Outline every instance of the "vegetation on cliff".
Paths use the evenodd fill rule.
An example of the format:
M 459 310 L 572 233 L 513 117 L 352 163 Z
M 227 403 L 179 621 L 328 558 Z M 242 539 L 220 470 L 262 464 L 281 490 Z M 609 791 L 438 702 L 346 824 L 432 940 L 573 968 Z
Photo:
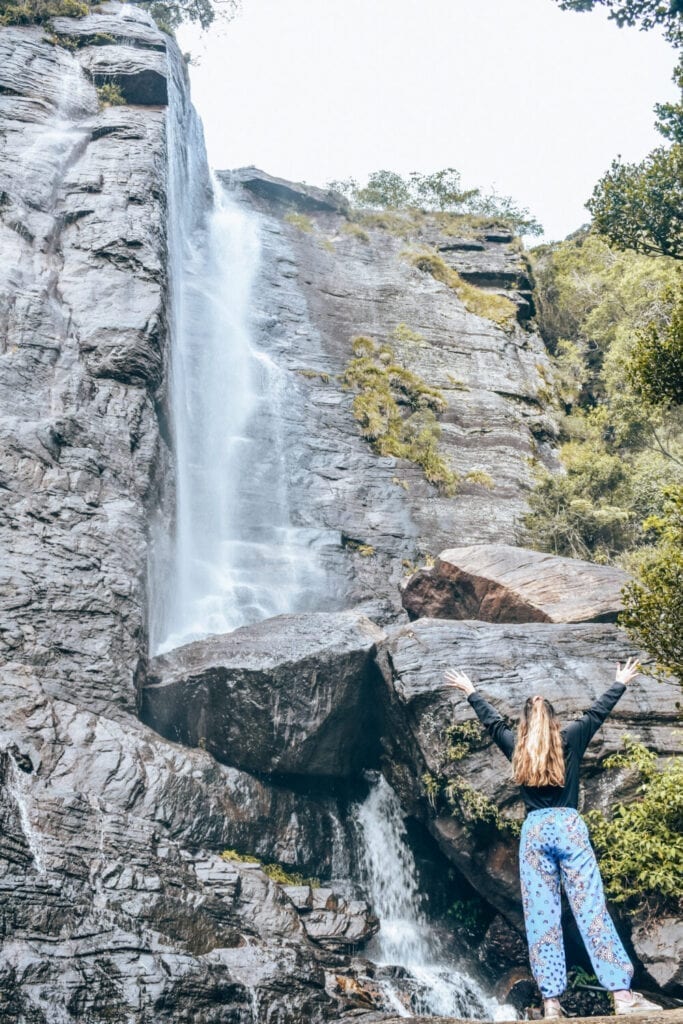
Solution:
M 682 910 L 683 895 L 683 758 L 673 758 L 659 766 L 655 754 L 643 745 L 627 739 L 623 751 L 606 759 L 603 768 L 626 768 L 636 772 L 639 781 L 638 798 L 626 804 L 617 804 L 609 820 L 598 810 L 589 811 L 585 816 L 600 863 L 606 893 L 615 902 L 632 911 L 645 908 L 651 911 Z
M 460 174 L 455 168 L 446 168 L 429 174 L 411 172 L 406 178 L 390 170 L 379 170 L 370 174 L 365 185 L 360 184 L 353 178 L 329 182 L 328 187 L 342 193 L 356 210 L 395 211 L 417 212 L 422 211 L 436 212 L 462 218 L 466 221 L 473 216 L 489 222 L 505 226 L 514 233 L 528 235 L 541 235 L 544 229 L 527 209 L 519 206 L 512 197 L 492 191 L 485 193 L 479 188 L 463 189 Z
M 515 323 L 517 314 L 517 305 L 505 296 L 479 288 L 467 282 L 434 250 L 425 247 L 414 251 L 407 251 L 405 255 L 415 267 L 423 272 L 428 273 L 454 291 L 469 311 L 476 315 L 487 318 L 504 327 L 508 327 Z
M 532 254 L 536 279 L 539 327 L 554 358 L 557 377 L 556 397 L 563 441 L 560 454 L 566 473 L 558 475 L 539 470 L 537 490 L 531 495 L 527 524 L 533 544 L 543 550 L 605 562 L 618 559 L 630 570 L 638 563 L 633 553 L 653 544 L 653 532 L 643 522 L 664 512 L 664 487 L 683 483 L 683 411 L 677 400 L 683 381 L 670 373 L 683 364 L 683 340 L 678 295 L 682 277 L 674 260 L 616 251 L 594 233 L 584 229 L 560 244 L 537 248 Z
M 407 459 L 421 466 L 427 480 L 446 494 L 454 494 L 459 478 L 437 452 L 437 441 L 441 431 L 435 415 L 446 407 L 446 402 L 442 392 L 426 384 L 421 378 L 398 363 L 392 348 L 387 345 L 378 346 L 373 339 L 359 335 L 352 342 L 353 357 L 347 365 L 341 379 L 343 388 L 357 391 L 353 404 L 354 415 L 360 424 L 361 432 L 371 443 L 378 454 Z
M 236 8 L 236 0 L 136 0 L 137 5 L 150 13 L 160 28 L 171 33 L 181 24 L 188 21 L 199 24 L 205 30 L 219 17 L 223 18 L 232 16 Z M 88 14 L 91 8 L 96 8 L 97 4 L 92 0 L 85 2 L 81 0 L 0 0 L 0 26 L 22 24 L 47 23 L 51 18 L 60 16 L 83 17 Z

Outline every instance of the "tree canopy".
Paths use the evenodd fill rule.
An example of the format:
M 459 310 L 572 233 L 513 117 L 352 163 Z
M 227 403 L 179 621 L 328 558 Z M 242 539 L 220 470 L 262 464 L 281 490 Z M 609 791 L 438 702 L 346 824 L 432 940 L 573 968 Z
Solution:
M 616 21 L 619 26 L 637 26 L 642 30 L 648 30 L 660 25 L 663 28 L 666 38 L 675 45 L 680 45 L 683 40 L 683 0 L 630 0 L 557 0 L 561 9 L 583 12 L 590 11 L 597 7 L 608 9 L 610 18 Z
M 619 249 L 630 249 L 645 254 L 670 256 L 676 259 L 683 259 L 683 146 L 675 144 L 669 148 L 659 147 L 653 151 L 639 164 L 624 163 L 618 158 L 613 161 L 610 170 L 600 179 L 586 205 L 593 217 L 593 227 Z
M 340 192 L 355 206 L 377 209 L 406 209 L 411 208 L 457 214 L 471 214 L 500 219 L 518 234 L 539 235 L 543 232 L 542 226 L 527 209 L 519 206 L 513 198 L 493 191 L 484 194 L 480 188 L 466 189 L 462 187 L 460 173 L 454 168 L 450 167 L 431 173 L 412 172 L 406 177 L 390 170 L 379 170 L 371 173 L 365 185 L 361 185 L 354 179 L 328 182 L 328 187 Z

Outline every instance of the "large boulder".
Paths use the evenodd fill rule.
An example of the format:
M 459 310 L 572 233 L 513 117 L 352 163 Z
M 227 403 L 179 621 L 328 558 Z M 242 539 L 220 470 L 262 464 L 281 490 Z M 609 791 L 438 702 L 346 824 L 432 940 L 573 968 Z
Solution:
M 141 695 L 143 720 L 169 739 L 208 750 L 221 761 L 251 771 L 295 775 L 345 777 L 359 772 L 373 760 L 376 732 L 372 687 L 376 646 L 384 634 L 368 618 L 352 612 L 283 615 L 235 630 L 232 634 L 208 637 L 152 659 Z
M 641 920 L 636 923 L 632 933 L 632 940 L 637 956 L 656 984 L 666 991 L 679 995 L 683 992 L 683 920 L 672 916 L 657 919 Z
M 622 632 L 612 624 L 551 625 L 546 623 L 510 624 L 424 619 L 390 630 L 377 655 L 385 681 L 388 723 L 386 773 L 408 811 L 423 819 L 445 853 L 479 892 L 517 926 L 521 926 L 515 831 L 506 819 L 521 821 L 523 810 L 506 759 L 479 730 L 471 706 L 457 690 L 443 688 L 443 671 L 448 666 L 460 667 L 470 675 L 478 688 L 509 720 L 517 719 L 527 695 L 540 692 L 550 699 L 563 720 L 574 718 L 612 684 L 616 662 L 635 652 Z M 619 785 L 605 790 L 604 773 L 596 771 L 599 760 L 619 749 L 625 733 L 644 740 L 648 746 L 664 754 L 676 752 L 676 709 L 669 689 L 642 675 L 633 682 L 587 750 L 584 777 L 584 806 L 602 806 L 620 795 Z
M 551 622 L 558 623 L 615 621 L 622 607 L 621 590 L 630 577 L 618 568 L 539 552 L 504 544 L 482 544 L 451 548 L 440 553 L 433 567 L 419 570 L 408 579 L 402 588 L 403 604 L 412 620 L 419 617 L 462 619 L 479 619 L 491 622 Z

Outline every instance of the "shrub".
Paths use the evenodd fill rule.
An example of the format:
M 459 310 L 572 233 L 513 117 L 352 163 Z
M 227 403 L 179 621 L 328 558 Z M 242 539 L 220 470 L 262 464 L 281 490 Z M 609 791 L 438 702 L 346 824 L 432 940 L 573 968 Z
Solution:
M 287 871 L 282 865 L 275 863 L 264 863 L 257 857 L 247 854 L 242 854 L 233 849 L 227 849 L 221 852 L 221 856 L 224 860 L 256 864 L 260 865 L 264 873 L 274 881 L 283 885 L 309 885 L 312 889 L 321 886 L 318 878 L 306 877 L 299 873 Z
M 639 799 L 615 807 L 610 820 L 597 810 L 589 811 L 585 816 L 599 860 L 606 893 L 614 901 L 631 910 L 644 909 L 658 911 L 680 907 L 683 895 L 683 757 L 670 758 L 662 767 L 658 766 L 656 755 L 641 744 L 626 738 L 623 751 L 605 760 L 604 768 L 628 767 L 635 770 L 640 778 Z
M 122 105 L 126 105 L 127 102 L 120 89 L 117 83 L 110 82 L 97 87 L 97 94 L 101 108 Z
M 407 459 L 421 466 L 427 480 L 449 496 L 455 492 L 458 478 L 438 453 L 437 446 L 440 429 L 435 414 L 445 408 L 445 398 L 439 390 L 431 387 L 419 377 L 396 362 L 393 350 L 389 345 L 378 346 L 370 337 L 357 336 L 352 344 L 354 354 L 341 377 L 342 387 L 358 392 L 353 403 L 353 411 L 363 435 L 380 455 Z
M 665 489 L 665 504 L 662 516 L 653 516 L 645 521 L 644 528 L 657 536 L 659 544 L 650 550 L 637 569 L 638 578 L 626 585 L 623 591 L 624 607 L 620 620 L 635 643 L 648 651 L 655 657 L 659 672 L 675 674 L 683 685 L 683 485 Z
M 83 17 L 89 13 L 89 4 L 76 0 L 19 0 L 19 2 L 8 2 L 8 0 L 0 0 L 0 26 L 43 23 L 54 17 L 60 16 Z
M 669 316 L 663 323 L 653 320 L 639 331 L 627 368 L 628 381 L 638 395 L 651 405 L 666 404 L 683 405 L 683 295 L 675 302 L 673 290 L 666 294 Z
M 296 227 L 301 231 L 305 233 L 312 233 L 315 227 L 313 222 L 309 216 L 291 211 L 285 215 L 284 220 L 288 223 Z

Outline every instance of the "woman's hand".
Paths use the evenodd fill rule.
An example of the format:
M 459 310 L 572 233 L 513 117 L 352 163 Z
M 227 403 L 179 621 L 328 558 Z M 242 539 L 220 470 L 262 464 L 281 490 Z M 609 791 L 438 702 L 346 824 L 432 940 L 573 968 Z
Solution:
M 473 683 L 465 673 L 459 670 L 447 669 L 444 675 L 445 685 L 459 690 L 468 696 L 476 690 Z
M 615 681 L 627 686 L 640 671 L 639 660 L 635 658 L 629 658 L 625 664 L 622 670 L 621 663 L 617 663 L 617 667 Z

